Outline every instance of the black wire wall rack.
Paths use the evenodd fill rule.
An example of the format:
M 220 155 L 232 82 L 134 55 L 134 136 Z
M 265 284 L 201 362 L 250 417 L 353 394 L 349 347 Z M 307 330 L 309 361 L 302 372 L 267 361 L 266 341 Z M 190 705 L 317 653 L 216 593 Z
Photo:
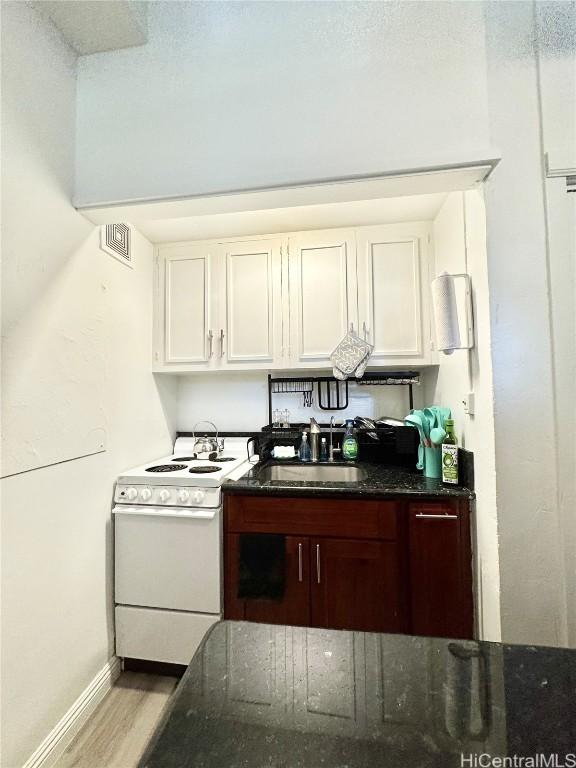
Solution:
M 404 386 L 408 388 L 409 410 L 414 408 L 413 391 L 413 385 L 420 385 L 420 371 L 392 371 L 368 372 L 360 379 L 339 380 L 332 376 L 277 377 L 271 374 L 268 375 L 268 422 L 271 426 L 273 422 L 273 394 L 300 394 L 310 397 L 317 386 L 319 407 L 323 410 L 344 410 L 348 405 L 348 388 L 351 383 L 360 386 Z

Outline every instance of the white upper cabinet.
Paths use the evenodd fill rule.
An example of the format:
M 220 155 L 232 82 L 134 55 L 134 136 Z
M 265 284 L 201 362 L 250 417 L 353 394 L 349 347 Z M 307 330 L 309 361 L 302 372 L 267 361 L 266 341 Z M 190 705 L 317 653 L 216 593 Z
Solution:
M 281 366 L 283 353 L 283 289 L 282 241 L 277 238 L 256 238 L 251 240 L 166 245 L 159 248 L 155 332 L 155 371 L 182 371 L 231 369 L 246 370 Z
M 316 367 L 326 365 L 332 352 L 351 324 L 357 325 L 356 278 L 356 252 L 354 230 L 326 230 L 314 232 L 304 232 L 289 236 L 289 357 L 291 367 Z
M 164 362 L 172 364 L 185 364 L 202 370 L 209 364 L 212 343 L 210 336 L 211 321 L 214 316 L 214 302 L 211 290 L 211 275 L 214 259 L 213 250 L 201 245 L 187 244 L 161 247 L 161 271 L 158 288 L 162 299 L 163 312 L 160 317 L 160 326 L 157 332 L 162 338 L 164 350 Z
M 263 365 L 267 367 L 281 363 L 282 353 L 282 241 L 275 239 L 258 239 L 249 241 L 221 243 L 219 247 L 219 277 L 218 281 L 220 298 L 219 321 L 216 332 L 217 352 L 221 359 L 220 366 L 231 368 Z
M 429 287 L 431 268 L 430 226 L 427 222 L 292 233 L 285 235 L 165 245 L 158 248 L 154 354 L 156 371 L 186 371 L 330 368 L 330 355 L 351 325 L 376 347 L 369 366 L 414 366 L 432 363 Z
M 360 331 L 374 347 L 370 365 L 401 365 L 431 362 L 431 345 L 429 303 L 429 247 L 430 227 L 425 223 L 407 224 L 372 227 L 365 227 L 357 230 L 357 266 Z

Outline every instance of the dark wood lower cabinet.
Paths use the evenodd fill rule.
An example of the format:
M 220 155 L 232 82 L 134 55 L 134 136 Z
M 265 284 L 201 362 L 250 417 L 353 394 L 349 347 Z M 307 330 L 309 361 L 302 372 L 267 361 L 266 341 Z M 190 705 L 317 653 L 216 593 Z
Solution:
M 473 606 L 470 537 L 467 505 L 426 503 L 428 504 L 411 504 L 409 508 L 409 550 L 408 557 L 410 568 L 412 633 L 417 634 L 442 637 L 471 638 L 473 633 Z
M 312 571 L 311 578 L 311 626 L 362 631 L 396 632 L 404 629 L 400 620 L 397 549 L 396 542 L 344 539 L 316 538 L 311 540 Z
M 310 626 L 309 557 L 309 541 L 307 537 L 285 536 L 285 587 L 283 597 L 277 600 L 267 599 L 244 599 L 238 597 L 238 586 L 240 539 L 241 533 L 228 533 L 225 542 L 225 618 L 266 623 L 277 623 L 298 626 Z
M 342 499 L 322 499 L 228 496 L 225 500 L 225 590 L 224 618 L 270 623 L 378 632 L 396 632 L 460 638 L 473 638 L 472 574 L 468 504 L 458 501 L 441 503 Z M 283 534 L 285 543 L 284 594 L 278 599 L 238 598 L 240 537 L 244 534 Z

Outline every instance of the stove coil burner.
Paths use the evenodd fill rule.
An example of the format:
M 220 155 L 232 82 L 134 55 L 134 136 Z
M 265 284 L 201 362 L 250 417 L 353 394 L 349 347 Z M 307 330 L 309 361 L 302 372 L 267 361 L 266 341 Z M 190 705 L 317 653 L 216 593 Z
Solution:
M 209 460 L 215 463 L 222 463 L 227 462 L 234 461 L 237 459 L 234 457 L 216 457 L 214 458 L 210 458 Z
M 172 462 L 187 462 L 195 460 L 196 456 L 185 456 L 183 457 L 179 457 L 171 459 Z
M 216 466 L 200 465 L 195 467 L 191 467 L 189 470 L 190 473 L 195 474 L 205 474 L 214 473 L 220 471 L 220 467 Z
M 173 472 L 181 470 L 186 469 L 187 465 L 185 464 L 166 464 L 162 465 L 158 465 L 150 467 L 145 470 L 146 472 L 157 473 L 162 473 Z

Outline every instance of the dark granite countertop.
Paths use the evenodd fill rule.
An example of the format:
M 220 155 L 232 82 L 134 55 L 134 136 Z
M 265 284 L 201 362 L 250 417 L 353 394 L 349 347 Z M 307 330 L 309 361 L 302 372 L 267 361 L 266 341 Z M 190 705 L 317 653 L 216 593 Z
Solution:
M 390 498 L 408 495 L 423 497 L 474 498 L 474 492 L 461 486 L 446 486 L 439 480 L 424 477 L 421 473 L 404 468 L 394 467 L 374 463 L 362 462 L 346 465 L 360 467 L 365 471 L 365 478 L 356 482 L 323 482 L 315 480 L 268 480 L 260 476 L 261 469 L 272 464 L 290 464 L 290 462 L 273 461 L 257 465 L 238 480 L 225 479 L 221 487 L 225 493 L 243 494 L 329 496 L 345 494 L 364 497 Z
M 453 768 L 501 765 L 505 763 L 479 762 L 480 754 L 496 758 L 517 756 L 558 755 L 558 762 L 506 763 L 510 765 L 573 765 L 568 756 L 576 751 L 576 651 L 563 649 L 267 625 L 225 621 L 214 625 L 198 649 L 140 763 L 141 768 Z

